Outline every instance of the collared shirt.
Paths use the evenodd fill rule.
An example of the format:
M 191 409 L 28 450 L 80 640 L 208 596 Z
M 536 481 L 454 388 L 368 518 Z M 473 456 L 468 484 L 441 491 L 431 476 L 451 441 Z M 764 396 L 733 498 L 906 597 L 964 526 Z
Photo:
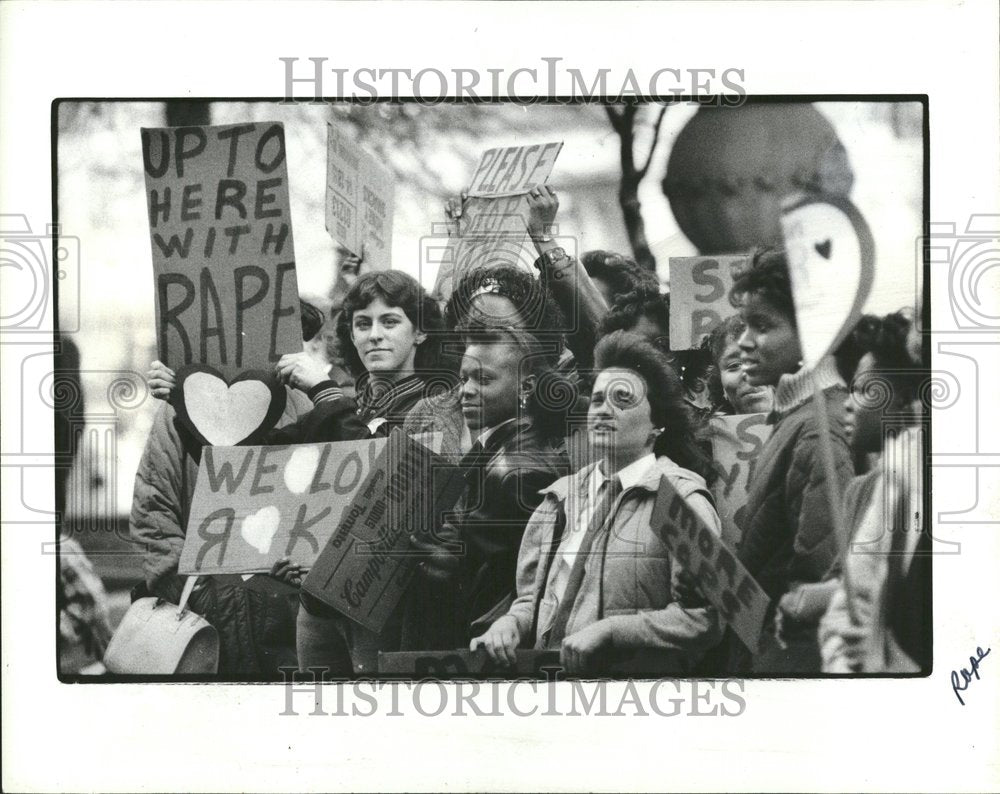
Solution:
M 586 501 L 578 507 L 576 520 L 572 526 L 567 526 L 562 536 L 547 590 L 557 601 L 561 600 L 564 593 L 581 544 L 592 519 L 594 508 L 598 503 L 601 491 L 608 479 L 603 473 L 603 462 L 597 465 L 589 478 Z M 620 482 L 622 492 L 642 481 L 647 472 L 656 462 L 656 455 L 649 453 L 620 470 L 616 475 Z
M 478 437 L 474 443 L 478 443 L 485 448 L 488 440 L 494 435 L 496 431 L 504 427 L 517 420 L 516 416 L 493 426 L 486 428 Z

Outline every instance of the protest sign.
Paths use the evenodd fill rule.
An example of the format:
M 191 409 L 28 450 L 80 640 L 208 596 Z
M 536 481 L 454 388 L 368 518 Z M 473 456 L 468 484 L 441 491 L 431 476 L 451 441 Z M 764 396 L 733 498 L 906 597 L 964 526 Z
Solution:
M 280 123 L 263 122 L 232 125 L 141 129 L 141 135 L 155 283 L 158 358 L 174 370 L 191 363 L 210 364 L 230 380 L 246 369 L 271 369 L 282 354 L 301 350 L 301 329 L 286 168 L 284 129 Z
M 378 657 L 378 676 L 387 678 L 426 679 L 478 679 L 522 677 L 553 680 L 558 670 L 560 678 L 565 678 L 559 650 L 516 650 L 514 666 L 503 666 L 491 661 L 484 650 L 455 649 L 445 650 L 394 652 L 379 652 Z M 594 668 L 599 669 L 602 676 L 644 678 L 656 678 L 690 673 L 689 664 L 683 652 L 666 649 L 612 649 L 595 654 Z
M 176 373 L 176 386 L 171 399 L 178 417 L 188 428 L 199 442 L 204 445 L 233 446 L 254 442 L 277 423 L 285 409 L 287 397 L 286 388 L 269 372 L 248 370 L 227 382 L 217 370 L 205 364 L 191 364 L 180 368 Z
M 684 569 L 695 577 L 699 590 L 719 612 L 722 618 L 736 633 L 751 651 L 756 652 L 760 635 L 770 600 L 757 582 L 753 579 L 730 549 L 700 518 L 664 477 L 661 481 L 649 524 L 668 547 L 675 561 Z
M 412 534 L 427 540 L 440 524 L 442 512 L 454 506 L 464 482 L 460 471 L 396 428 L 347 510 L 302 585 L 305 591 L 371 631 L 380 632 L 406 590 L 419 555 L 409 542 Z
M 434 290 L 435 295 L 447 299 L 458 280 L 468 271 L 486 265 L 508 264 L 530 269 L 537 255 L 527 233 L 528 209 L 526 195 L 530 190 L 548 179 L 562 146 L 562 141 L 549 143 L 491 149 L 484 152 L 474 173 L 462 213 L 439 268 Z
M 267 572 L 279 558 L 288 557 L 295 565 L 312 566 L 357 492 L 372 471 L 387 442 L 385 438 L 331 443 L 282 446 L 204 447 L 189 516 L 179 570 L 182 575 Z
M 836 347 L 856 324 L 870 293 L 874 278 L 875 256 L 873 240 L 869 227 L 859 212 L 847 199 L 839 197 L 810 196 L 789 201 L 782 208 L 781 225 L 785 244 L 799 339 L 806 368 L 811 368 Z
M 326 213 L 326 228 L 330 235 L 353 254 L 364 257 L 364 269 L 390 269 L 391 245 L 394 205 L 394 182 L 390 171 L 340 129 L 328 122 Z
M 732 286 L 735 273 L 747 263 L 747 257 L 740 255 L 718 256 L 670 257 L 669 262 L 670 308 L 669 326 L 670 349 L 679 351 L 698 348 L 703 338 L 707 335 L 726 318 L 737 312 L 729 302 L 729 293 Z
M 850 533 L 845 521 L 841 494 L 836 490 L 837 472 L 830 431 L 826 403 L 815 369 L 824 356 L 833 351 L 856 325 L 873 284 L 875 269 L 875 252 L 872 234 L 864 218 L 849 200 L 843 197 L 811 194 L 788 197 L 782 205 L 781 226 L 785 245 L 799 340 L 805 369 L 811 371 L 814 408 L 818 431 L 820 458 L 825 475 L 825 491 L 836 538 L 848 537 Z M 845 566 L 842 575 L 848 611 L 853 622 L 859 619 L 856 610 L 850 568 Z
M 752 481 L 757 458 L 772 431 L 772 427 L 766 423 L 766 414 L 745 414 L 739 415 L 713 417 L 710 421 L 710 436 L 713 454 L 713 464 L 719 476 L 713 484 L 712 490 L 722 525 L 722 538 L 725 543 L 734 548 L 739 544 L 742 533 L 740 526 L 741 513 L 746 503 L 749 485 Z

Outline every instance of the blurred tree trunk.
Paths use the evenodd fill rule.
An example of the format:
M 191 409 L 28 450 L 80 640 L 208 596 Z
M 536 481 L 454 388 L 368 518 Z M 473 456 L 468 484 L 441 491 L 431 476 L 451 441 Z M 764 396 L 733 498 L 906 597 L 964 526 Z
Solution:
M 166 101 L 166 125 L 171 127 L 182 126 L 198 126 L 209 125 L 211 122 L 210 103 L 202 101 L 174 101 Z
M 641 266 L 655 273 L 657 264 L 648 244 L 638 194 L 639 185 L 648 172 L 658 141 L 663 118 L 668 107 L 665 103 L 655 112 L 650 147 L 642 165 L 638 165 L 635 149 L 638 110 L 645 105 L 627 104 L 620 107 L 610 105 L 604 106 L 612 127 L 619 136 L 622 173 L 619 189 L 619 201 L 635 261 Z M 654 107 L 649 106 L 651 116 Z

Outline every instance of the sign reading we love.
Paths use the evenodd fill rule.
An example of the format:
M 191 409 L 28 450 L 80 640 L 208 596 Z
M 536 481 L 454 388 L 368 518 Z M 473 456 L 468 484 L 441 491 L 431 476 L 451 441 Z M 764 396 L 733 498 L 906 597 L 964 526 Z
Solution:
M 386 439 L 286 446 L 204 447 L 179 568 L 182 575 L 267 572 L 279 558 L 288 557 L 293 563 L 310 567 L 337 529 L 344 511 L 349 508 L 386 445 Z

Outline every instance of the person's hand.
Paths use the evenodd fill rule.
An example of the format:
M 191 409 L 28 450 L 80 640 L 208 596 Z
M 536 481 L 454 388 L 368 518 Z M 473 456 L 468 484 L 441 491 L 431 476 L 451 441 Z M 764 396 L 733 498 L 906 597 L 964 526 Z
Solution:
M 304 351 L 282 355 L 276 366 L 277 373 L 282 382 L 302 391 L 307 392 L 321 382 L 329 378 L 328 365 L 309 353 Z
M 580 674 L 588 670 L 597 652 L 611 645 L 612 641 L 612 635 L 610 626 L 606 620 L 600 620 L 574 633 L 564 639 L 561 646 L 560 659 L 568 674 Z
M 169 400 L 170 395 L 176 384 L 175 372 L 158 360 L 153 360 L 147 373 L 147 384 L 152 394 L 156 399 L 165 400 Z
M 677 601 L 683 604 L 687 608 L 706 606 L 709 603 L 700 590 L 697 577 L 688 570 L 678 570 L 674 587 L 674 591 Z
M 527 225 L 529 233 L 533 240 L 546 240 L 549 236 L 550 229 L 555 220 L 559 206 L 559 202 L 555 192 L 546 185 L 539 185 L 527 193 L 528 214 Z
M 339 274 L 352 286 L 359 276 L 363 260 L 364 249 L 362 244 L 362 251 L 361 255 L 356 254 L 349 252 L 345 252 L 341 257 L 339 263 Z
M 510 615 L 504 615 L 494 622 L 484 634 L 473 639 L 470 644 L 470 650 L 474 651 L 480 647 L 484 648 L 490 659 L 496 663 L 507 666 L 513 666 L 516 662 L 516 650 L 519 644 L 520 640 L 516 619 Z
M 272 577 L 292 586 L 300 587 L 302 582 L 303 575 L 308 571 L 307 567 L 291 563 L 290 559 L 286 557 L 280 559 L 275 562 L 269 574 Z
M 858 624 L 852 620 L 847 610 L 830 610 L 823 618 L 824 628 L 826 632 L 836 635 L 841 641 L 839 649 L 839 661 L 853 672 L 863 671 L 868 654 L 868 646 L 871 636 L 871 622 L 862 618 Z
M 467 189 L 462 191 L 460 197 L 452 197 L 446 200 L 444 207 L 444 211 L 447 222 L 448 232 L 449 236 L 455 236 L 459 233 L 460 220 L 464 213 L 465 206 L 468 200 L 468 194 Z
M 412 547 L 425 555 L 417 567 L 418 573 L 430 580 L 437 582 L 446 582 L 452 579 L 458 571 L 459 565 L 459 558 L 440 545 L 418 539 L 416 535 L 411 535 L 410 540 Z

